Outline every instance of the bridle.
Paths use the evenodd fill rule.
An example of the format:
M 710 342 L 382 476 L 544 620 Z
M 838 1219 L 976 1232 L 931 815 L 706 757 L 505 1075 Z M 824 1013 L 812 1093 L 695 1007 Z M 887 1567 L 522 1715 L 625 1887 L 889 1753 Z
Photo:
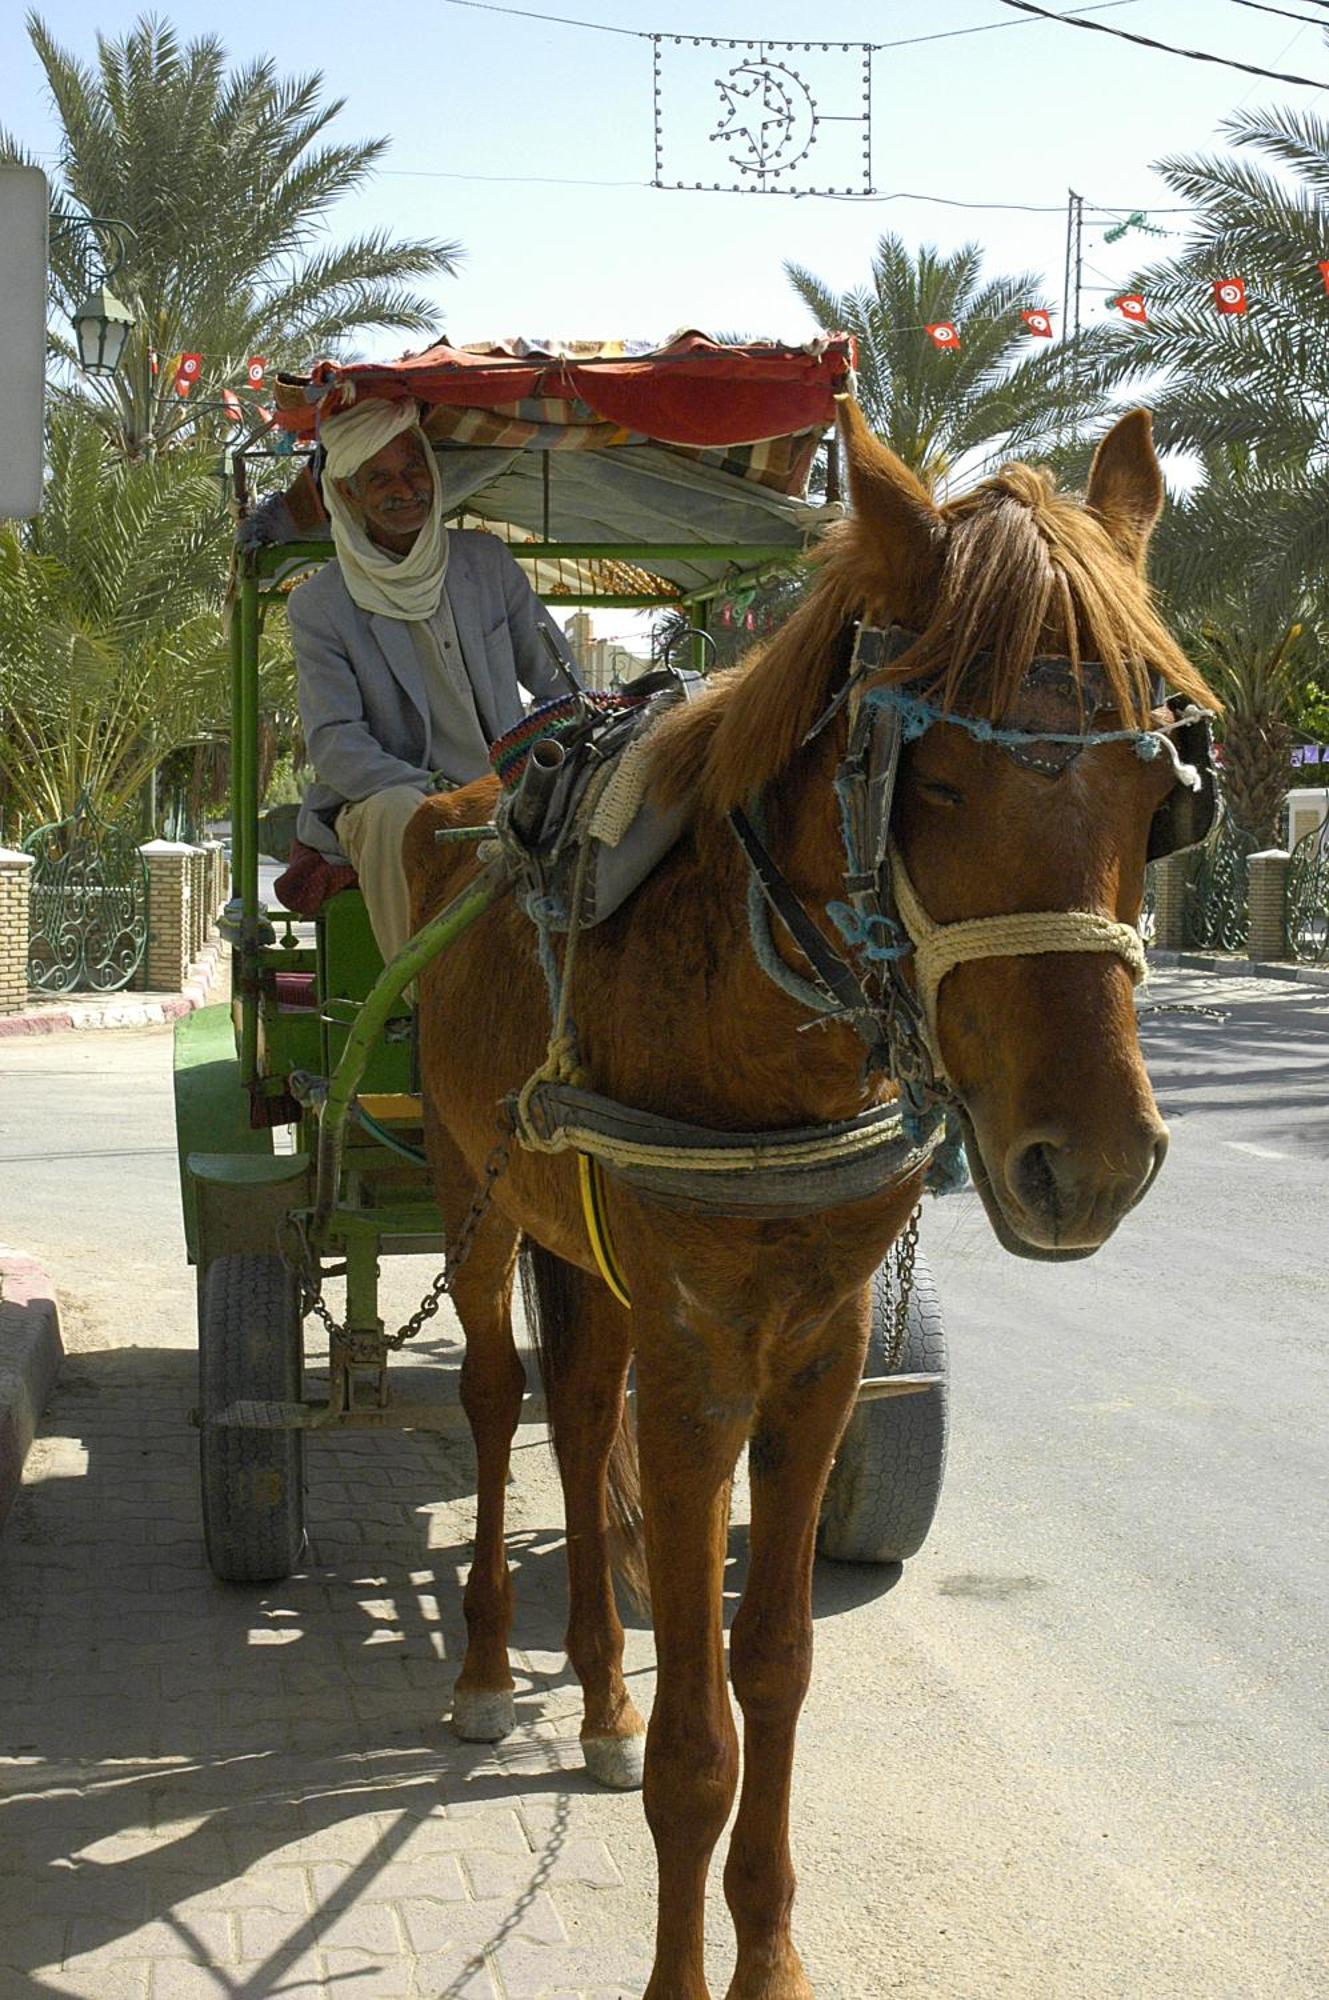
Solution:
M 954 1118 L 962 1109 L 945 1072 L 937 1031 L 937 1000 L 942 980 L 956 965 L 986 958 L 1053 953 L 1111 952 L 1125 962 L 1136 984 L 1145 976 L 1144 952 L 1138 929 L 1090 911 L 1038 911 L 940 924 L 927 913 L 891 834 L 892 813 L 903 748 L 938 721 L 954 725 L 1048 777 L 1056 777 L 1084 750 L 1108 742 L 1130 742 L 1145 761 L 1167 754 L 1175 765 L 1176 781 L 1152 820 L 1146 858 L 1152 861 L 1203 840 L 1213 824 L 1217 803 L 1209 713 L 1179 696 L 1165 698 L 1173 720 L 1154 729 L 1095 730 L 1084 725 L 1082 687 L 1091 689 L 1102 668 L 1061 658 L 1035 659 L 1025 676 L 1025 687 L 1060 698 L 1071 688 L 1081 709 L 1076 729 L 1006 727 L 938 708 L 900 684 L 870 682 L 917 642 L 918 635 L 896 625 L 884 628 L 855 623 L 841 637 L 841 683 L 803 741 L 811 743 L 843 708 L 847 713 L 847 746 L 834 780 L 845 854 L 844 895 L 826 907 L 847 949 L 837 951 L 791 888 L 761 837 L 760 806 L 730 813 L 731 826 L 750 863 L 753 885 L 749 906 L 754 948 L 766 973 L 818 1015 L 848 1020 L 863 1041 L 865 1072 L 893 1077 L 919 1130 L 943 1108 Z M 807 961 L 813 977 L 805 979 L 780 959 L 769 936 L 769 912 L 777 916 Z

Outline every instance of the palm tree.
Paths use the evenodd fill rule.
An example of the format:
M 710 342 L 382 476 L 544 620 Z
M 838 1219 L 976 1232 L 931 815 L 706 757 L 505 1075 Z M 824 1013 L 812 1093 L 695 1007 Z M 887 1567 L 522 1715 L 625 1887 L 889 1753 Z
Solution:
M 220 614 L 226 558 L 226 528 L 219 516 L 210 452 L 183 444 L 150 460 L 124 460 L 115 453 L 92 412 L 72 401 L 53 413 L 48 440 L 49 477 L 44 512 L 33 522 L 0 524 L 0 771 L 12 838 L 25 826 L 66 818 L 86 799 L 107 822 L 122 814 L 166 756 L 227 723 L 229 712 L 228 655 Z M 279 642 L 267 641 L 264 668 L 270 699 L 289 705 L 290 664 Z
M 387 148 L 387 140 L 332 143 L 322 137 L 344 103 L 322 100 L 322 77 L 282 78 L 267 58 L 228 70 L 225 49 L 214 35 L 183 46 L 171 26 L 145 16 L 119 41 L 99 36 L 95 69 L 60 48 L 41 19 L 32 13 L 27 26 L 61 124 L 51 232 L 53 304 L 66 319 L 85 280 L 78 233 L 60 224 L 77 216 L 114 217 L 132 232 L 118 289 L 138 319 L 119 374 L 109 382 L 78 381 L 77 393 L 92 397 L 115 444 L 130 458 L 148 454 L 198 423 L 198 400 L 213 400 L 223 385 L 244 391 L 246 359 L 261 353 L 272 367 L 302 364 L 370 330 L 426 334 L 437 326 L 437 308 L 415 282 L 454 272 L 459 247 L 450 242 L 400 240 L 381 230 L 338 244 L 325 236 L 327 215 L 338 199 L 362 186 Z M 193 407 L 175 395 L 173 361 L 181 351 L 205 354 Z M 0 163 L 26 157 L 11 137 L 0 132 Z M 69 343 L 53 333 L 55 350 L 72 361 Z
M 1194 206 L 1191 235 L 1179 253 L 1138 273 L 1130 285 L 1147 299 L 1148 326 L 1098 328 L 1086 339 L 1083 362 L 1106 391 L 1149 377 L 1160 444 L 1199 455 L 1203 481 L 1176 507 L 1159 540 L 1159 578 L 1229 707 L 1223 728 L 1228 809 L 1249 832 L 1267 839 L 1277 828 L 1295 734 L 1324 713 L 1326 682 L 1316 642 L 1329 620 L 1329 345 L 1324 337 L 1329 305 L 1321 272 L 1329 214 L 1329 124 L 1309 111 L 1238 110 L 1221 127 L 1235 150 L 1221 155 L 1165 158 L 1157 168 L 1173 192 Z M 1232 276 L 1244 278 L 1249 310 L 1242 316 L 1216 313 L 1212 285 Z
M 822 329 L 854 334 L 858 348 L 858 398 L 873 429 L 933 491 L 1004 456 L 1047 455 L 1107 408 L 1101 391 L 1080 379 L 1062 343 L 1032 336 L 1019 313 L 1040 304 L 1043 284 L 1031 272 L 984 281 L 977 245 L 944 256 L 928 245 L 912 253 L 900 237 L 886 233 L 877 244 L 869 284 L 839 296 L 804 267 L 784 266 L 794 288 Z M 925 328 L 946 322 L 958 325 L 959 347 L 947 352 L 935 347 Z
M 1239 829 L 1264 845 L 1278 837 L 1298 717 L 1314 693 L 1325 609 L 1314 588 L 1294 592 L 1274 583 L 1250 557 L 1264 519 L 1280 504 L 1279 473 L 1257 467 L 1245 446 L 1206 452 L 1202 482 L 1167 508 L 1152 548 L 1153 577 L 1185 646 L 1225 704 L 1220 724 L 1225 805 Z

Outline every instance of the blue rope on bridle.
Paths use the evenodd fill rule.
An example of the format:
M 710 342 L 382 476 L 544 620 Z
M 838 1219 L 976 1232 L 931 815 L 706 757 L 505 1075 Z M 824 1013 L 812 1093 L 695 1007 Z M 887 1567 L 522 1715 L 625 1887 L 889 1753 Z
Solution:
M 903 741 L 916 741 L 937 721 L 962 730 L 978 743 L 1013 750 L 1041 743 L 1074 747 L 1079 750 L 1120 742 L 1132 743 L 1140 760 L 1149 762 L 1166 752 L 1172 756 L 1180 782 L 1197 791 L 1202 783 L 1196 766 L 1183 762 L 1171 740 L 1170 730 L 1181 725 L 1184 717 L 1160 728 L 1064 732 L 999 727 L 988 719 L 944 710 L 896 685 L 868 689 L 861 699 L 868 708 L 892 707 L 901 715 Z

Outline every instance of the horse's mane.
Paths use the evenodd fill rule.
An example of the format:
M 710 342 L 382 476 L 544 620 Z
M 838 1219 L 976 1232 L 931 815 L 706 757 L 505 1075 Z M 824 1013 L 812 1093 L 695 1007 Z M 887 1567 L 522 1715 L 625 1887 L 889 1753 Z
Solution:
M 1042 469 L 1014 463 L 940 510 L 943 556 L 930 616 L 912 647 L 891 665 L 885 678 L 917 684 L 943 707 L 1000 721 L 1008 714 L 1033 658 L 1046 652 L 1067 655 L 1079 683 L 1081 662 L 1099 661 L 1123 722 L 1136 727 L 1148 721 L 1152 677 L 1161 675 L 1169 689 L 1213 707 L 1216 699 L 1159 619 L 1144 575 L 1117 550 L 1100 520 Z M 660 795 L 722 813 L 749 800 L 787 767 L 831 695 L 841 635 L 852 618 L 881 624 L 906 617 L 908 606 L 886 601 L 882 554 L 867 523 L 855 516 L 834 528 L 813 560 L 818 570 L 808 594 L 780 631 L 734 668 L 714 676 L 697 702 L 664 718 L 656 734 L 651 782 Z

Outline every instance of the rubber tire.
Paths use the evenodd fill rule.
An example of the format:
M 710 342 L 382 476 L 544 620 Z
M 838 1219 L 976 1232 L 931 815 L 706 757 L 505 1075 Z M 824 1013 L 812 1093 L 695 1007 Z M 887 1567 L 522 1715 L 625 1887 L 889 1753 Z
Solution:
M 302 1332 L 294 1276 L 280 1258 L 269 1254 L 228 1254 L 213 1259 L 203 1287 L 199 1326 L 199 1400 L 202 1515 L 209 1566 L 221 1581 L 263 1584 L 287 1578 L 298 1564 L 304 1545 L 304 1439 L 302 1431 L 209 1428 L 203 1420 L 240 1399 L 290 1402 L 302 1396 Z
M 948 1390 L 945 1382 L 917 1394 L 859 1404 L 851 1417 L 832 1468 L 818 1531 L 818 1553 L 835 1561 L 869 1564 L 901 1563 L 918 1552 L 930 1530 L 940 1497 L 948 1438 Z M 904 1349 L 897 1372 L 946 1374 L 946 1341 L 938 1291 L 922 1254 L 916 1259 Z M 872 1327 L 864 1371 L 867 1376 L 887 1374 L 893 1302 L 890 1259 L 874 1274 Z

